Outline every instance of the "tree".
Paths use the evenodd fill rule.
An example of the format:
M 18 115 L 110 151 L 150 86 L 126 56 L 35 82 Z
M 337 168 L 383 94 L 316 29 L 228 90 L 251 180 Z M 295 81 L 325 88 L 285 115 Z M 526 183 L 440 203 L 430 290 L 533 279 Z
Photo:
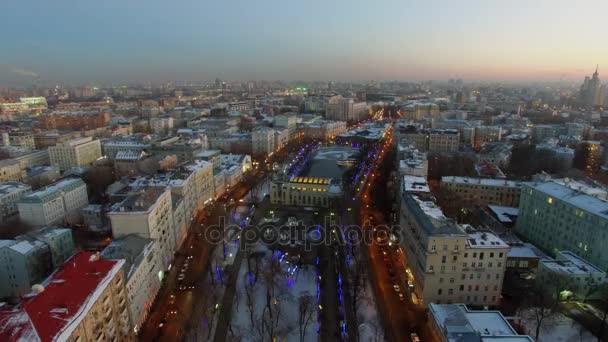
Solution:
M 312 320 L 315 313 L 316 313 L 316 309 L 313 296 L 307 294 L 300 297 L 298 303 L 298 318 L 299 330 L 300 342 L 304 342 L 306 334 L 306 330 L 309 324 Z
M 537 279 L 535 284 L 524 299 L 520 310 L 520 314 L 527 313 L 529 318 L 533 318 L 535 325 L 535 337 L 534 339 L 538 341 L 543 323 L 549 318 L 557 314 L 560 301 L 562 291 L 571 289 L 571 283 L 568 276 L 557 272 L 543 272 Z

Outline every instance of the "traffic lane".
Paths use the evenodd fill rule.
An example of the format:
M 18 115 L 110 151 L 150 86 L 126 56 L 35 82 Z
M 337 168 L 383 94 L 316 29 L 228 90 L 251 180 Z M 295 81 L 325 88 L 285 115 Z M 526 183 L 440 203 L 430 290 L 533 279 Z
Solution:
M 409 325 L 409 319 L 407 313 L 407 292 L 402 292 L 404 295 L 404 302 L 401 302 L 398 295 L 393 287 L 393 282 L 389 277 L 387 268 L 383 259 L 380 255 L 380 250 L 375 244 L 371 244 L 369 250 L 369 255 L 371 262 L 379 293 L 376 298 L 380 300 L 385 311 L 385 316 L 392 329 L 391 333 L 395 341 L 408 341 L 410 332 Z M 400 291 L 405 291 L 400 285 Z

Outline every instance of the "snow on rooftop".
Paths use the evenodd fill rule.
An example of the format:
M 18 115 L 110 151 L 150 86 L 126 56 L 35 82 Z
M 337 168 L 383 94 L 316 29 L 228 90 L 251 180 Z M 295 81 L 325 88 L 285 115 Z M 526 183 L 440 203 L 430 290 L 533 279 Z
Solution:
M 122 268 L 124 260 L 101 260 L 93 253 L 81 252 L 70 259 L 54 274 L 42 292 L 24 300 L 21 311 L 0 311 L 0 339 L 7 341 L 64 341 L 70 336 L 114 277 Z
M 512 217 L 517 217 L 519 212 L 519 209 L 514 207 L 500 206 L 494 205 L 488 205 L 488 207 L 497 217 L 500 222 L 505 223 L 511 223 L 513 222 Z
M 441 180 L 442 183 L 451 183 L 472 184 L 476 184 L 486 186 L 494 186 L 509 187 L 520 188 L 524 182 L 506 180 L 504 179 L 480 178 L 467 177 L 449 176 L 444 176 Z
M 467 238 L 467 242 L 470 248 L 510 248 L 504 241 L 494 234 L 489 232 L 475 232 L 473 233 L 469 233 Z
M 608 219 L 608 202 L 606 201 L 588 194 L 584 191 L 588 191 L 593 194 L 594 192 L 591 187 L 583 187 L 572 189 L 571 188 L 554 181 L 548 181 L 550 182 L 534 183 L 529 184 L 530 187 L 541 192 L 581 209 L 606 219 Z

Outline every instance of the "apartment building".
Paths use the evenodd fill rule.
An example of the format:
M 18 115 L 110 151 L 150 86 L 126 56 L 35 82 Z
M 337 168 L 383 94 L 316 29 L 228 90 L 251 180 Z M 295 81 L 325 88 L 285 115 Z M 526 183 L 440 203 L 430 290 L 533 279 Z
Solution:
M 13 159 L 7 159 L 3 160 L 0 160 L 0 182 L 20 182 L 23 178 L 23 174 L 19 162 Z
M 72 341 L 76 342 L 91 341 L 134 341 L 133 327 L 129 315 L 125 276 L 123 268 L 124 260 L 101 260 L 97 254 L 86 252 L 80 252 L 63 265 L 52 277 L 46 286 L 38 288 L 34 296 L 24 299 L 20 308 L 0 310 L 0 315 L 5 323 L 0 333 L 0 339 L 8 341 Z
M 444 176 L 441 180 L 441 191 L 448 197 L 458 201 L 463 206 L 479 206 L 484 207 L 488 205 L 495 205 L 511 207 L 519 207 L 521 189 L 525 182 L 504 180 L 504 179 L 479 178 L 448 176 Z
M 202 160 L 197 160 L 184 166 L 188 170 L 194 174 L 194 181 L 197 197 L 197 203 L 196 207 L 201 208 L 210 201 L 213 200 L 214 196 L 215 187 L 214 187 L 213 164 Z
M 173 255 L 175 250 L 175 234 L 171 193 L 169 189 L 165 187 L 147 187 L 127 196 L 125 200 L 115 205 L 107 215 L 110 219 L 114 238 L 119 238 L 133 234 L 141 237 L 155 240 L 158 244 L 160 269 L 163 271 L 167 270 L 173 259 Z
M 159 255 L 156 244 L 154 240 L 141 237 L 137 235 L 128 235 L 121 238 L 113 240 L 101 253 L 102 259 L 124 260 L 124 264 L 123 268 L 126 276 L 126 285 L 130 317 L 136 333 L 148 317 L 152 305 L 160 288 L 162 279 L 162 273 L 161 268 L 157 259 Z
M 349 122 L 358 121 L 362 120 L 368 116 L 367 104 L 364 102 L 355 102 L 355 100 L 351 98 L 345 98 L 339 95 L 329 98 L 326 108 L 326 113 L 325 117 L 330 120 Z
M 469 342 L 491 342 L 495 341 L 514 342 L 533 342 L 532 337 L 525 335 L 518 335 L 516 331 L 509 323 L 500 311 L 486 310 L 472 310 L 461 304 L 433 304 L 429 304 L 428 318 L 429 335 L 426 336 L 429 341 L 446 342 L 466 341 Z
M 51 165 L 57 167 L 63 171 L 71 169 L 78 166 L 90 166 L 101 157 L 101 146 L 99 140 L 95 140 L 91 137 L 84 137 L 66 141 L 50 147 L 48 148 Z
M 275 150 L 275 132 L 273 129 L 265 128 L 260 128 L 255 130 L 251 134 L 252 150 L 252 155 L 260 157 L 264 157 L 272 154 Z
M 79 218 L 81 209 L 88 205 L 88 198 L 86 184 L 79 178 L 66 178 L 55 183 L 45 188 L 32 193 L 20 199 L 17 203 L 20 219 L 26 223 L 35 226 L 47 226 L 65 222 L 71 222 L 75 221 Z
M 431 129 L 419 130 L 412 127 L 400 133 L 400 137 L 404 138 L 417 149 L 424 152 L 455 152 L 459 150 L 460 134 L 457 130 L 447 129 Z
M 561 251 L 556 254 L 555 259 L 544 259 L 539 262 L 536 280 L 546 286 L 558 286 L 557 291 L 549 294 L 552 295 L 558 291 L 562 297 L 561 299 L 571 300 L 575 299 L 580 300 L 586 299 L 591 293 L 593 289 L 606 281 L 606 273 L 596 266 L 573 253 L 568 251 Z
M 509 246 L 492 233 L 472 231 L 468 228 L 459 225 L 445 217 L 430 193 L 419 191 L 402 191 L 400 224 L 402 232 L 402 247 L 406 262 L 405 268 L 414 301 L 426 306 L 430 303 L 462 303 L 487 306 L 494 306 L 499 304 Z
M 16 182 L 8 182 L 0 184 L 0 220 L 3 221 L 12 216 L 18 213 L 17 202 L 23 197 L 31 193 L 31 186 L 22 183 Z
M 514 230 L 523 237 L 537 246 L 553 255 L 563 250 L 570 251 L 581 257 L 605 271 L 608 270 L 608 250 L 606 246 L 608 242 L 608 202 L 606 198 L 606 189 L 588 185 L 570 180 L 552 180 L 548 181 L 531 182 L 524 185 L 521 191 L 521 196 L 518 219 Z
M 74 247 L 71 230 L 63 228 L 46 228 L 27 235 L 20 236 L 13 240 L 0 240 L 0 298 L 20 296 L 30 292 L 32 286 L 41 282 L 73 255 Z
M 342 121 L 316 121 L 309 123 L 304 126 L 304 134 L 307 138 L 325 140 L 336 137 L 341 134 L 347 132 L 347 127 L 346 122 Z

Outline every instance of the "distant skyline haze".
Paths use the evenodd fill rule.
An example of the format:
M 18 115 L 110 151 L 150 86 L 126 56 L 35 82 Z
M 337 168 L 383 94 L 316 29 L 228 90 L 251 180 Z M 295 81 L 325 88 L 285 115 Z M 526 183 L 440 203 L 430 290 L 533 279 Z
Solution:
M 608 33 L 604 18 L 608 10 L 608 1 L 595 0 L 576 2 L 562 0 L 506 1 L 465 0 L 461 1 L 435 0 L 426 1 L 384 0 L 379 1 L 347 0 L 293 2 L 272 0 L 251 1 L 237 0 L 216 1 L 196 0 L 115 0 L 93 1 L 63 0 L 9 0 L 0 12 L 0 27 L 3 33 L 3 42 L 0 51 L 0 85 L 29 85 L 38 77 L 42 83 L 57 82 L 73 84 L 155 82 L 174 80 L 252 79 L 257 80 L 416 80 L 460 78 L 470 81 L 577 81 L 592 73 L 597 63 L 608 70 L 608 45 L 602 40 Z

